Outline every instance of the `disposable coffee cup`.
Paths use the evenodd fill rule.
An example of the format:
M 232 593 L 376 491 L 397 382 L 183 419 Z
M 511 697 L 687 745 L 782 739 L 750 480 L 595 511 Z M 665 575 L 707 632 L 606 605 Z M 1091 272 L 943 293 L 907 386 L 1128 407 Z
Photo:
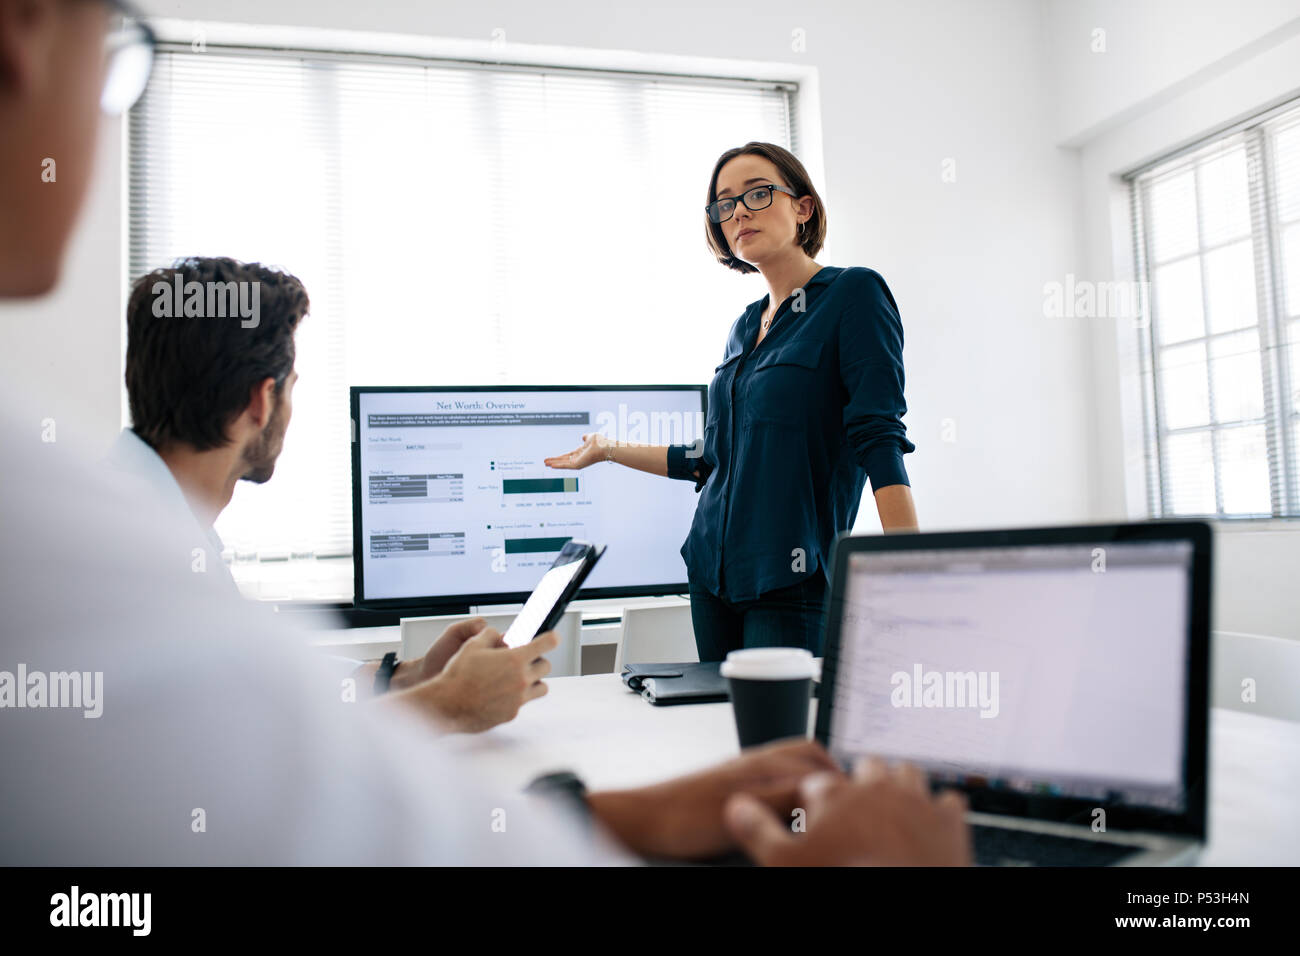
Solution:
M 811 652 L 797 648 L 756 648 L 730 652 L 721 666 L 720 674 L 727 679 L 741 748 L 746 748 L 785 738 L 806 738 L 815 662 Z

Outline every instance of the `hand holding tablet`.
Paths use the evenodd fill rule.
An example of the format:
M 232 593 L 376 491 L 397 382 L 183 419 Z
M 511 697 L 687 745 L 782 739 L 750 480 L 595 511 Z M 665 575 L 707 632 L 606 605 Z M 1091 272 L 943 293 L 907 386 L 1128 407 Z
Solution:
M 565 545 L 506 632 L 503 640 L 508 647 L 517 648 L 533 640 L 537 635 L 554 627 L 558 622 L 566 607 L 606 549 L 583 541 L 570 540 Z

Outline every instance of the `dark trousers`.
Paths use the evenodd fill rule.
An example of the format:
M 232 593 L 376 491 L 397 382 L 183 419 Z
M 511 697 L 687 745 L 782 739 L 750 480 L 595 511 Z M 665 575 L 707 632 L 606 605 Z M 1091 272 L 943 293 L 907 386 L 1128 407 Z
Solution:
M 690 587 L 692 620 L 699 657 L 702 662 L 724 660 L 728 652 L 744 648 L 769 647 L 803 647 L 819 657 L 822 653 L 822 618 L 826 595 L 825 576 L 818 570 L 798 584 L 765 593 L 754 600 L 731 602 L 694 585 Z

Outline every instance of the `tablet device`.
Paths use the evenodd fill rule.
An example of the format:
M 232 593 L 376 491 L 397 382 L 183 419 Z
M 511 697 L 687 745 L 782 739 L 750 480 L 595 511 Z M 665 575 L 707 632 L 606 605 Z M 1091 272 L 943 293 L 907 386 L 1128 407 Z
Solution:
M 598 547 L 587 542 L 569 540 L 530 596 L 504 636 L 504 643 L 510 647 L 519 647 L 533 640 L 537 635 L 554 627 L 562 615 L 568 603 L 578 591 L 586 577 L 605 551 L 605 546 Z

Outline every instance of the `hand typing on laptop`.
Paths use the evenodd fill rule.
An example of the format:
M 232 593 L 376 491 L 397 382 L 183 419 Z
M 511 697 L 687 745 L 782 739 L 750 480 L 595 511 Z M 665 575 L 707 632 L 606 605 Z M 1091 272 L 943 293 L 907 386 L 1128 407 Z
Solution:
M 971 865 L 972 857 L 970 830 L 965 821 L 966 798 L 952 790 L 932 797 L 924 773 L 908 763 L 891 769 L 874 757 L 857 764 L 852 777 L 836 772 L 806 776 L 799 788 L 799 805 L 807 811 L 806 833 L 792 833 L 788 818 L 780 817 L 753 796 L 741 793 L 728 800 L 724 812 L 726 825 L 738 844 L 757 864 L 787 866 L 839 865 L 938 866 Z
M 954 792 L 932 800 L 922 772 L 908 765 L 889 772 L 878 761 L 861 765 L 850 778 L 817 742 L 790 739 L 752 748 L 722 765 L 652 786 L 629 790 L 591 793 L 586 799 L 592 814 L 626 847 L 646 859 L 708 860 L 739 848 L 761 865 L 836 865 L 860 863 L 886 865 L 963 865 L 971 863 L 970 834 L 963 818 L 965 800 Z M 798 809 L 806 811 L 806 832 L 792 832 L 791 824 Z
M 645 858 L 699 860 L 716 857 L 736 848 L 736 841 L 724 823 L 723 811 L 728 800 L 738 793 L 746 793 L 750 801 L 774 820 L 788 820 L 798 803 L 800 781 L 817 774 L 842 774 L 828 753 L 817 743 L 795 739 L 745 750 L 741 755 L 718 766 L 654 785 L 630 790 L 595 792 L 586 797 L 593 816 L 629 849 Z

